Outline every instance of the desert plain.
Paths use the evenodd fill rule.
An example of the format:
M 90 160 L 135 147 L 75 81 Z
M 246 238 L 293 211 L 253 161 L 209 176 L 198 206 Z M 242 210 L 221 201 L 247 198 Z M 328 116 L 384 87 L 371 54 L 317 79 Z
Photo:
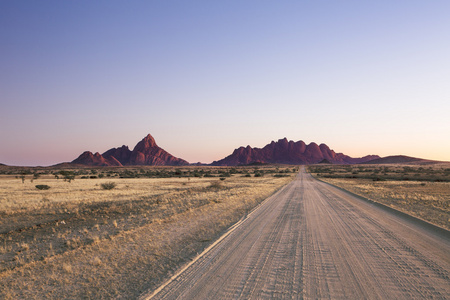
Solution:
M 0 299 L 81 299 L 135 298 L 146 290 L 155 288 L 180 266 L 200 252 L 229 227 L 262 201 L 289 182 L 299 170 L 296 166 L 234 168 L 218 167 L 196 167 L 88 168 L 74 169 L 4 168 L 0 178 Z M 104 183 L 114 185 L 111 189 L 103 188 Z M 49 189 L 39 189 L 35 186 L 49 186 Z
M 180 268 L 213 242 L 232 225 L 244 217 L 260 203 L 293 180 L 299 171 L 299 166 L 268 165 L 245 167 L 190 167 L 82 168 L 65 169 L 51 168 L 2 168 L 0 178 L 0 296 L 4 299 L 80 299 L 135 298 L 144 293 L 156 289 Z M 448 164 L 422 166 L 396 165 L 312 165 L 306 169 L 317 178 L 361 196 L 384 204 L 446 229 L 450 228 L 450 168 Z

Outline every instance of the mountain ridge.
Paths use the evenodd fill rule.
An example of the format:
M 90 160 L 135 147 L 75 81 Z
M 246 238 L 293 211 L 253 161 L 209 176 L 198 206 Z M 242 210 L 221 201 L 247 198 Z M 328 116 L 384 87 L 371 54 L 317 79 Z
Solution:
M 234 150 L 232 154 L 218 161 L 214 161 L 211 165 L 216 166 L 229 166 L 248 165 L 258 163 L 271 164 L 313 164 L 326 160 L 332 163 L 351 164 L 361 163 L 380 158 L 378 155 L 369 155 L 359 158 L 353 158 L 342 153 L 337 153 L 329 148 L 326 144 L 318 144 L 314 142 L 307 144 L 301 140 L 296 142 L 287 140 L 287 138 L 277 140 L 277 142 L 273 141 L 262 148 L 253 148 L 250 146 L 244 147 L 240 147 Z
M 284 138 L 277 141 L 273 141 L 261 148 L 249 146 L 236 148 L 232 153 L 224 158 L 205 165 L 218 166 L 234 166 L 268 164 L 289 164 L 293 165 L 325 163 L 338 164 L 358 164 L 411 163 L 431 163 L 436 161 L 427 160 L 423 159 L 400 155 L 381 157 L 377 155 L 369 155 L 355 158 L 333 150 L 324 143 L 318 144 L 314 142 L 307 144 L 301 140 L 295 142 Z M 77 158 L 70 163 L 88 166 L 128 166 L 137 165 L 160 166 L 176 166 L 199 165 L 199 163 L 195 164 L 190 164 L 185 160 L 174 156 L 158 146 L 154 138 L 149 134 L 138 142 L 132 151 L 126 144 L 116 148 L 112 148 L 101 154 L 97 152 L 93 153 L 89 151 L 84 152 Z
M 70 163 L 72 164 L 77 164 L 93 166 L 114 166 L 137 165 L 166 166 L 178 166 L 189 165 L 189 163 L 181 158 L 177 158 L 158 146 L 154 138 L 149 134 L 136 144 L 132 151 L 128 147 L 124 145 L 118 148 L 112 148 L 101 154 L 97 152 L 95 154 L 89 151 L 85 151 L 77 158 Z

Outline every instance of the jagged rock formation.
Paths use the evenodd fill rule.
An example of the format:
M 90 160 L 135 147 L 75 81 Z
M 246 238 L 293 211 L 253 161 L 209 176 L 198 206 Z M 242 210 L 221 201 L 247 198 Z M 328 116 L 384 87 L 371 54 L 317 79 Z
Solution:
M 113 157 L 110 159 L 105 159 L 102 155 L 97 152 L 94 155 L 93 153 L 89 151 L 85 151 L 76 159 L 71 162 L 73 164 L 77 164 L 93 166 L 121 166 L 122 164 Z
M 161 148 L 157 146 L 157 145 L 153 137 L 149 134 L 142 140 L 137 144 L 131 153 L 130 158 L 129 165 L 153 165 L 157 166 L 164 165 L 170 165 L 174 166 L 181 165 L 188 165 L 189 163 L 183 159 L 177 158 L 173 156 Z
M 332 163 L 345 164 L 350 164 L 361 163 L 380 158 L 378 155 L 370 155 L 360 158 L 354 158 L 340 153 L 336 153 L 324 144 L 317 145 L 316 143 L 311 143 L 307 146 L 303 141 L 293 142 L 283 138 L 274 143 L 274 141 L 262 148 L 242 147 L 235 149 L 233 153 L 221 160 L 213 162 L 212 165 L 219 166 L 229 166 L 246 165 L 258 163 L 279 164 L 313 164 L 326 160 Z
M 121 165 L 126 165 L 130 160 L 132 151 L 129 150 L 128 146 L 123 145 L 122 147 L 118 148 L 113 148 L 109 150 L 102 154 L 102 156 L 106 159 L 114 158 L 115 160 L 119 161 Z
M 71 162 L 73 164 L 79 164 L 93 166 L 114 166 L 137 165 L 145 165 L 162 166 L 166 165 L 175 166 L 188 165 L 189 163 L 182 159 L 175 157 L 157 145 L 153 137 L 149 133 L 145 138 L 138 143 L 131 152 L 128 147 L 124 145 L 119 148 L 113 148 L 102 154 L 87 151 L 80 155 L 78 158 Z

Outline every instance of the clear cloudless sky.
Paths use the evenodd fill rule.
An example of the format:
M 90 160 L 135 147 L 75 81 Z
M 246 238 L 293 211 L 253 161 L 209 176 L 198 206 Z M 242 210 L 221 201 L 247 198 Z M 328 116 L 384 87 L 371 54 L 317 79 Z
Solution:
M 262 147 L 271 141 L 283 138 L 298 141 L 325 143 L 334 150 L 356 157 L 372 154 L 384 156 L 401 154 L 430 159 L 450 161 L 450 1 L 397 0 L 361 1 L 325 1 L 317 0 L 275 1 L 262 0 L 254 1 L 28 1 L 2 0 L 0 4 L 0 163 L 11 165 L 44 166 L 73 160 L 84 151 L 101 152 L 125 144 L 131 148 L 147 134 L 152 134 L 159 146 L 176 156 L 192 162 L 212 162 L 228 155 L 238 146 Z

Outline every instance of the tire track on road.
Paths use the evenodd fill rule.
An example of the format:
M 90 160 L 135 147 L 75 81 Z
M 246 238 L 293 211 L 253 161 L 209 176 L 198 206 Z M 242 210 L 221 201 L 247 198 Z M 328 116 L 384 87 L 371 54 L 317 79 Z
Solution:
M 346 299 L 380 299 L 393 298 L 406 299 L 417 298 L 450 299 L 450 242 L 423 228 L 378 208 L 338 189 L 314 179 L 302 169 L 297 178 L 273 196 L 265 201 L 216 244 L 159 291 L 152 299 L 310 299 L 323 298 Z M 151 298 L 144 295 L 142 299 Z

